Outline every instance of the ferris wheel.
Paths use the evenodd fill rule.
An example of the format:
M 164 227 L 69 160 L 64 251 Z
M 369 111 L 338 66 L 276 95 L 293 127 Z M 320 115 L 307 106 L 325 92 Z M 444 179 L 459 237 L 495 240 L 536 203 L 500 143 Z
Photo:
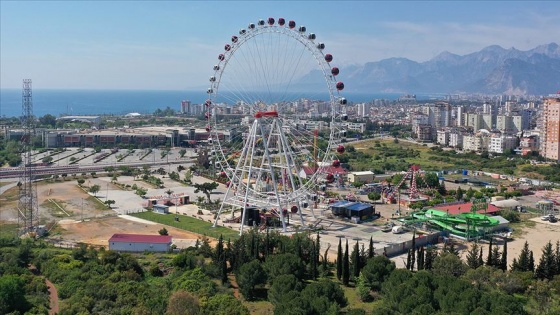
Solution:
M 282 221 L 284 232 L 286 228 L 285 218 L 289 211 L 298 214 L 303 224 L 302 210 L 310 208 L 319 186 L 334 179 L 331 169 L 341 166 L 336 155 L 344 153 L 342 141 L 346 133 L 348 116 L 344 105 L 348 102 L 340 94 L 345 85 L 337 79 L 340 69 L 331 65 L 335 57 L 324 52 L 325 44 L 318 41 L 316 35 L 307 31 L 306 26 L 297 26 L 295 21 L 287 21 L 283 18 L 268 18 L 248 25 L 233 36 L 217 56 L 217 63 L 213 68 L 205 106 L 206 128 L 212 148 L 210 160 L 221 177 L 227 182 L 228 189 L 214 223 L 215 227 L 225 205 L 243 209 L 241 227 L 242 232 L 248 206 L 274 211 Z

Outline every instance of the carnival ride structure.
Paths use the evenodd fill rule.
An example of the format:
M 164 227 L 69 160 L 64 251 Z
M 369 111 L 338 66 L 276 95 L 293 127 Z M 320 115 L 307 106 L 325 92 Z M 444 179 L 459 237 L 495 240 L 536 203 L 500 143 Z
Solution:
M 415 200 L 420 198 L 417 181 L 418 176 L 421 176 L 420 170 L 420 166 L 416 165 L 412 165 L 407 172 L 402 178 L 400 182 L 396 185 L 385 187 L 382 192 L 384 196 L 388 203 L 395 203 L 400 197 L 400 189 L 403 184 L 409 179 L 409 187 L 408 191 L 404 192 L 410 200 Z
M 341 70 L 331 66 L 333 55 L 324 52 L 325 44 L 316 41 L 316 34 L 308 32 L 305 26 L 296 27 L 296 21 L 288 21 L 283 18 L 269 18 L 249 25 L 231 37 L 231 42 L 226 44 L 223 52 L 218 55 L 218 63 L 214 66 L 205 104 L 206 129 L 210 135 L 208 142 L 213 145 L 211 165 L 217 168 L 218 174 L 226 182 L 227 190 L 213 223 L 215 227 L 223 211 L 242 209 L 240 233 L 242 233 L 247 215 L 247 208 L 256 208 L 277 216 L 282 221 L 282 230 L 286 231 L 286 217 L 288 213 L 297 214 L 304 226 L 303 209 L 308 209 L 314 215 L 311 205 L 320 181 L 332 178 L 326 171 L 328 166 L 341 164 L 335 156 L 345 152 L 342 140 L 346 133 L 344 121 L 348 119 L 345 109 L 346 99 L 340 96 L 345 84 L 336 80 Z M 312 168 L 314 173 L 306 177 L 302 176 L 302 167 Z M 303 119 L 310 113 L 323 119 L 320 121 Z M 326 97 L 327 101 L 316 101 Z

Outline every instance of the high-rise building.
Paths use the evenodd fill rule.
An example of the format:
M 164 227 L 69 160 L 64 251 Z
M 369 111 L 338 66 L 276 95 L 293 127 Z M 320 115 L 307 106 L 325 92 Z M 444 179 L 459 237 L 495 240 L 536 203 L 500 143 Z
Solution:
M 181 113 L 187 115 L 191 115 L 191 102 L 188 100 L 184 100 L 182 101 L 181 102 Z
M 448 103 L 442 102 L 438 102 L 435 104 L 431 104 L 423 107 L 424 114 L 428 116 L 428 122 L 432 127 L 432 137 L 436 138 L 437 134 L 436 131 L 444 127 L 450 126 L 451 122 L 451 115 L 452 111 L 451 107 Z
M 560 92 L 559 94 L 551 95 L 547 98 L 545 98 L 541 115 L 542 124 L 541 143 L 541 154 L 544 158 L 560 161 Z
M 463 126 L 464 124 L 464 119 L 463 115 L 464 111 L 464 107 L 462 106 L 458 106 L 456 109 L 456 126 Z

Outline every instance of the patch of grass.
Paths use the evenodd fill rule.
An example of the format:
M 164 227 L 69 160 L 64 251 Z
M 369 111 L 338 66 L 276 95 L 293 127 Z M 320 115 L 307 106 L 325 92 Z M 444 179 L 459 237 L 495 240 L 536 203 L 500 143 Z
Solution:
M 228 238 L 234 240 L 239 238 L 239 231 L 221 227 L 212 228 L 212 223 L 203 221 L 198 219 L 182 215 L 179 215 L 180 222 L 175 221 L 175 214 L 160 214 L 149 211 L 133 214 L 130 215 L 151 221 L 167 225 L 180 229 L 215 238 L 219 238 L 221 234 L 226 241 Z
M 274 310 L 272 303 L 271 303 L 267 301 L 246 301 L 242 303 L 249 309 L 251 315 L 264 315 L 273 314 L 273 308 Z
M 362 302 L 358 295 L 355 287 L 347 287 L 340 285 L 348 301 L 348 305 L 342 310 L 355 309 L 361 309 L 365 310 L 367 314 L 374 314 L 374 312 L 378 307 L 382 300 L 375 300 L 371 302 Z
M 52 237 L 57 236 L 61 236 L 67 234 L 67 230 L 62 227 L 61 225 L 57 224 L 49 231 L 49 236 Z
M 529 220 L 522 220 L 521 222 L 515 223 L 509 223 L 511 229 L 512 227 L 513 231 L 512 236 L 515 238 L 520 237 L 525 234 L 526 234 L 526 229 L 530 229 L 535 228 L 536 224 L 536 222 Z
M 49 213 L 54 217 L 63 218 L 67 218 L 73 214 L 72 212 L 65 209 L 64 204 L 62 201 L 58 200 L 45 200 L 41 205 L 41 207 L 48 209 Z M 64 209 L 64 211 L 60 209 L 60 208 Z
M 11 238 L 16 236 L 17 232 L 18 224 L 6 223 L 4 224 L 0 224 L 0 238 Z
M 93 196 L 90 195 L 84 200 L 88 201 L 88 206 L 94 205 L 92 206 L 95 208 L 93 209 L 102 211 L 103 210 L 110 210 L 110 208 L 106 205 L 99 199 Z
M 0 187 L 14 183 L 12 182 L 0 182 Z
M 15 186 L 5 191 L 1 196 L 4 200 L 2 203 L 7 202 L 17 201 L 19 198 L 19 187 Z

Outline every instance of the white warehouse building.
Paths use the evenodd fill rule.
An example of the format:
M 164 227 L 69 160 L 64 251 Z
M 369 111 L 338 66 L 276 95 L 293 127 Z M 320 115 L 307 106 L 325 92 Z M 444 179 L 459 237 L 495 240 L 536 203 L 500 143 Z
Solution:
M 172 237 L 167 235 L 153 235 L 131 234 L 114 234 L 109 240 L 109 249 L 116 251 L 141 252 L 166 252 L 170 251 L 172 243 Z

